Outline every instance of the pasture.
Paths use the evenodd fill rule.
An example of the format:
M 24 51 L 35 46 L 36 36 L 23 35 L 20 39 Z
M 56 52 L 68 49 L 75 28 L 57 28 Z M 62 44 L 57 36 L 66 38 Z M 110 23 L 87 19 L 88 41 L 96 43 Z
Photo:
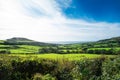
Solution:
M 8 54 L 5 56 L 14 57 L 18 57 L 25 60 L 28 59 L 32 60 L 37 59 L 43 59 L 56 60 L 64 60 L 62 59 L 66 60 L 75 61 L 77 60 L 90 59 L 104 57 L 113 57 L 116 55 L 105 55 L 91 54 L 58 54 L 50 53 L 48 54 L 28 54 L 30 55 L 26 54 L 9 54 L 8 56 Z

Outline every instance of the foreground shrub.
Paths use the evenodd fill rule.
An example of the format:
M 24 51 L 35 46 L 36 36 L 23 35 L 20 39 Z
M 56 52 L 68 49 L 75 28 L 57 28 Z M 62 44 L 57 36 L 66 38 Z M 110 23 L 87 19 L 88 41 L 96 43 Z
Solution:
M 56 78 L 51 76 L 50 74 L 47 74 L 43 76 L 42 79 L 43 80 L 56 80 Z
M 102 68 L 102 80 L 120 80 L 120 57 L 118 57 L 114 59 L 109 59 L 104 62 Z
M 33 78 L 33 80 L 57 80 L 49 74 L 43 75 L 39 74 L 41 73 L 36 73 Z
M 5 55 L 1 56 L 0 57 L 0 80 L 119 80 L 120 78 L 120 58 L 114 58 L 108 59 L 105 57 L 98 58 L 94 59 L 86 59 L 78 61 L 70 61 L 66 59 L 53 60 L 45 59 L 39 59 L 37 58 L 33 59 L 25 58 L 20 59 L 19 57 L 13 57 Z
M 43 77 L 40 73 L 36 73 L 33 77 L 33 80 L 42 80 L 42 76 Z
M 12 53 L 8 50 L 0 50 L 0 54 L 9 54 Z
M 58 65 L 54 73 L 57 79 L 60 80 L 65 80 L 70 79 L 68 80 L 73 80 L 72 74 L 70 74 L 72 69 L 73 69 L 75 65 L 74 66 L 74 62 L 72 62 L 66 59 L 63 59 L 58 61 Z
M 97 78 L 102 75 L 101 66 L 102 66 L 102 62 L 103 62 L 105 58 L 103 57 L 104 58 L 90 59 L 86 60 L 88 59 L 86 59 L 80 62 L 76 62 L 76 68 L 75 66 L 74 71 L 76 71 L 74 75 L 75 76 L 77 77 L 75 78 L 81 78 L 81 80 L 88 80 L 92 78 L 93 78 L 93 80 L 96 78 Z

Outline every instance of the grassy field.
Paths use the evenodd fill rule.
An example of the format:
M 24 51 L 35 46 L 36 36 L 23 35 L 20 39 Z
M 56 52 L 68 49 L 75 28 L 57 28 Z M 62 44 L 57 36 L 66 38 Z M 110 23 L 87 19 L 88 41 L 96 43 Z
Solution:
M 38 51 L 38 49 L 42 48 L 38 46 L 32 46 L 28 45 L 30 46 L 26 45 L 19 45 L 19 48 L 15 49 L 10 49 L 10 52 L 13 53 L 37 53 Z
M 3 50 L 9 50 L 11 53 L 16 54 L 16 53 L 18 54 L 21 53 L 19 54 L 24 53 L 38 53 L 38 50 L 42 47 L 38 46 L 26 45 L 0 45 L 0 51 Z M 16 47 L 16 48 L 15 49 L 15 47 Z
M 93 50 L 98 49 L 100 49 L 98 50 L 104 49 L 108 50 L 112 48 L 88 48 Z M 120 50 L 120 47 L 115 47 L 112 49 L 119 50 Z
M 39 43 L 39 45 L 37 45 L 34 43 L 25 44 L 26 40 L 27 39 L 25 39 L 22 44 L 16 42 L 16 43 L 13 44 L 4 42 L 5 41 L 0 40 L 0 80 L 46 80 L 109 80 L 107 79 L 115 80 L 119 80 L 120 78 L 120 58 L 119 53 L 120 55 L 120 50 L 119 41 L 116 41 L 116 45 L 113 44 L 115 43 L 110 43 L 109 41 L 104 43 L 104 41 L 100 43 L 101 42 L 79 44 L 59 45 L 51 45 Z M 15 42 L 14 39 L 11 41 Z
M 28 59 L 32 60 L 37 59 L 45 59 L 58 60 L 64 60 L 62 59 L 67 60 L 73 60 L 71 61 L 77 60 L 90 59 L 94 58 L 107 57 L 113 57 L 116 55 L 104 55 L 90 54 L 57 54 L 52 53 L 48 54 L 33 54 L 29 55 L 25 54 L 10 54 L 5 56 L 16 57 L 17 57 L 21 58 L 25 60 Z M 0 56 L 2 56 L 1 54 Z

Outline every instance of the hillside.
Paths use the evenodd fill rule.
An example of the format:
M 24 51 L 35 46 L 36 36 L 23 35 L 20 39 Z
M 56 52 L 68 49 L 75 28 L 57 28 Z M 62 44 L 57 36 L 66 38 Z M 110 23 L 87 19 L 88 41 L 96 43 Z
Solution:
M 105 39 L 94 42 L 91 42 L 83 44 L 81 45 L 88 45 L 90 47 L 96 47 L 100 48 L 109 47 L 120 47 L 120 37 L 112 37 L 114 38 Z
M 39 53 L 39 49 L 40 49 L 44 47 L 54 47 L 57 45 L 55 44 L 46 43 L 42 42 L 39 42 L 25 38 L 17 37 L 13 37 L 15 38 L 11 38 L 6 40 L 0 40 L 0 53 L 19 53 L 17 54 L 22 53 L 33 53 L 31 54 L 35 53 Z
M 92 53 L 90 52 L 94 53 L 96 50 L 97 52 L 96 54 L 102 53 L 104 54 L 108 53 L 106 54 L 111 54 L 111 52 L 110 52 L 114 47 L 114 51 L 117 51 L 113 53 L 118 54 L 119 54 L 120 48 L 120 37 L 118 37 L 107 39 L 101 40 L 94 42 L 79 43 L 67 44 L 62 44 L 56 45 L 58 44 L 53 44 L 41 42 L 39 42 L 25 38 L 15 37 L 14 38 L 8 39 L 4 41 L 2 40 L 0 40 L 0 53 L 10 53 L 8 52 L 13 53 L 57 53 L 62 54 L 77 53 Z
M 7 41 L 11 41 L 20 42 L 32 42 L 34 41 L 26 38 L 14 37 L 10 39 L 7 39 Z
M 120 37 L 112 37 L 114 38 L 100 40 L 94 43 L 97 44 L 98 44 L 102 46 L 103 47 L 120 47 Z
M 96 42 L 103 43 L 109 43 L 107 42 L 114 43 L 120 43 L 120 37 L 112 37 L 114 38 L 100 40 Z
M 40 46 L 55 46 L 57 44 L 53 44 L 41 42 L 36 41 L 25 38 L 17 37 L 13 37 L 15 38 L 8 39 L 3 43 L 9 45 L 9 44 L 12 45 L 27 45 Z

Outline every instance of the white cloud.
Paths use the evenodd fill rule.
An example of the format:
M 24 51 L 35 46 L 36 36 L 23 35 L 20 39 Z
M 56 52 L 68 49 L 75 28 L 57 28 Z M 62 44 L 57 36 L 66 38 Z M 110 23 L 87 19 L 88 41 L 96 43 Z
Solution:
M 72 1 L 73 0 L 55 0 L 59 3 L 57 4 L 62 8 L 66 8 L 73 7 L 72 5 L 71 7 Z M 61 6 L 61 4 L 62 4 L 62 5 Z
M 0 10 L 0 35 L 1 35 L 0 39 L 5 39 L 13 37 L 25 37 L 36 40 L 41 41 L 56 41 L 67 40 L 65 41 L 74 40 L 96 40 L 104 38 L 106 38 L 114 36 L 119 36 L 120 26 L 119 28 L 120 24 L 118 23 L 113 23 L 115 24 L 105 22 L 93 23 L 78 19 L 79 20 L 66 18 L 63 14 L 59 4 L 54 0 L 0 0 L 0 5 L 1 3 Z M 67 5 L 67 2 L 66 3 Z

